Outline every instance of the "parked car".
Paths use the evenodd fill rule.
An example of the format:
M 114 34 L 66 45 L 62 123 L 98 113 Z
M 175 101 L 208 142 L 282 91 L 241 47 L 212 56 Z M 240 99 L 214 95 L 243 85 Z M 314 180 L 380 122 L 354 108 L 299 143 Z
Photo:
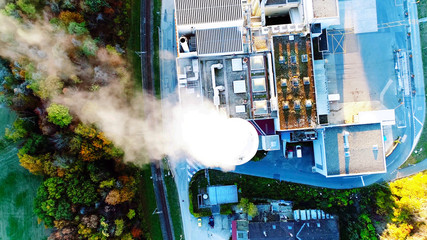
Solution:
M 297 158 L 301 158 L 302 156 L 302 150 L 300 145 L 297 145 L 296 148 L 296 154 Z
M 199 217 L 197 221 L 198 221 L 198 227 L 201 227 L 202 225 L 202 219 Z
M 209 219 L 209 225 L 212 227 L 210 228 L 214 228 L 214 220 L 213 216 L 210 216 Z

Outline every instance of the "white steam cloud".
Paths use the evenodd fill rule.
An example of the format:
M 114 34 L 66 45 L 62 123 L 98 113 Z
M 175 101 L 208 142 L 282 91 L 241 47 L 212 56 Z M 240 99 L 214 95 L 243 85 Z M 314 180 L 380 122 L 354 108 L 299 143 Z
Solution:
M 104 133 L 110 139 L 125 152 L 125 160 L 144 163 L 152 159 L 160 159 L 166 154 L 175 159 L 188 156 L 192 160 L 197 161 L 207 167 L 219 167 L 226 170 L 230 170 L 234 168 L 237 158 L 245 148 L 248 141 L 245 127 L 241 128 L 237 125 L 230 124 L 226 115 L 217 111 L 213 104 L 207 101 L 200 103 L 195 100 L 191 102 L 187 100 L 184 106 L 165 102 L 161 107 L 160 101 L 147 97 L 138 96 L 133 98 L 131 102 L 125 100 L 119 86 L 107 86 L 96 92 L 68 92 L 65 96 L 54 100 L 70 107 L 73 112 L 77 114 L 84 123 L 95 123 Z M 162 116 L 162 107 L 167 111 L 167 116 Z
M 233 169 L 237 159 L 247 150 L 248 136 L 246 127 L 230 123 L 226 115 L 217 111 L 210 101 L 201 102 L 194 100 L 187 100 L 185 105 L 181 106 L 177 103 L 160 102 L 153 97 L 144 97 L 140 94 L 136 94 L 129 100 L 129 93 L 124 90 L 129 82 L 129 75 L 126 70 L 125 61 L 115 54 L 109 54 L 105 48 L 100 48 L 96 54 L 95 60 L 88 61 L 74 57 L 70 58 L 77 47 L 75 43 L 80 41 L 75 36 L 69 35 L 58 29 L 53 29 L 49 23 L 19 23 L 14 19 L 0 14 L 0 57 L 19 62 L 24 60 L 33 64 L 36 72 L 41 80 L 56 76 L 62 79 L 77 77 L 82 81 L 84 86 L 96 85 L 101 86 L 99 90 L 93 92 L 81 91 L 71 87 L 63 90 L 64 94 L 55 97 L 53 101 L 69 106 L 71 110 L 82 122 L 96 124 L 114 144 L 125 151 L 125 160 L 140 163 L 146 163 L 152 159 L 159 160 L 165 155 L 170 155 L 172 160 L 186 157 L 199 162 L 207 167 L 219 167 L 226 170 Z M 167 58 L 173 58 L 172 54 L 161 54 Z M 165 109 L 163 115 L 161 109 Z M 5 2 L 0 0 L 0 4 Z

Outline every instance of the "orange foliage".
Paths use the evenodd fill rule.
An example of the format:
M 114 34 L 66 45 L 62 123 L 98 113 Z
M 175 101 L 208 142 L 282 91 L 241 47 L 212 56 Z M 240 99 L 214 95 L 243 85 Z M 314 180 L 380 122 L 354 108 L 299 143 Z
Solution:
M 62 11 L 59 15 L 59 19 L 65 24 L 67 25 L 71 23 L 71 22 L 75 22 L 79 23 L 84 22 L 84 18 L 81 14 L 74 12 L 66 11 Z
M 142 230 L 140 228 L 134 227 L 131 231 L 132 236 L 135 238 L 140 238 L 142 234 Z
M 104 13 L 110 15 L 114 14 L 114 9 L 112 8 L 105 8 L 104 11 Z
M 134 197 L 135 193 L 129 188 L 125 188 L 121 189 L 114 189 L 109 192 L 105 200 L 106 203 L 112 205 L 116 205 L 124 202 L 129 201 Z

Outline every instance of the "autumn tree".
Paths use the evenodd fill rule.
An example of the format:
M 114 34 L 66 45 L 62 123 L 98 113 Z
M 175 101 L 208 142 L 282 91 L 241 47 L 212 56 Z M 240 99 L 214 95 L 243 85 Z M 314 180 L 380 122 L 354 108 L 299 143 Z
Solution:
M 382 233 L 381 239 L 394 240 L 406 239 L 411 235 L 422 235 L 421 231 L 424 231 L 423 225 L 427 222 L 427 176 L 426 172 L 423 172 L 411 177 L 400 179 L 390 183 L 390 188 L 394 205 L 391 218 L 392 222 L 387 225 L 387 229 Z M 423 235 L 426 235 L 425 231 Z
M 38 156 L 31 156 L 27 154 L 18 154 L 19 159 L 21 166 L 25 168 L 34 174 L 39 175 L 43 173 L 44 166 L 44 162 L 49 160 L 49 154 Z
M 80 13 L 68 11 L 62 11 L 59 15 L 59 19 L 67 26 L 72 22 L 80 23 L 84 22 L 84 18 Z
M 53 103 L 47 108 L 48 116 L 48 121 L 49 121 L 61 127 L 64 127 L 70 124 L 72 120 L 72 117 L 69 112 L 69 108 L 65 106 L 58 104 Z

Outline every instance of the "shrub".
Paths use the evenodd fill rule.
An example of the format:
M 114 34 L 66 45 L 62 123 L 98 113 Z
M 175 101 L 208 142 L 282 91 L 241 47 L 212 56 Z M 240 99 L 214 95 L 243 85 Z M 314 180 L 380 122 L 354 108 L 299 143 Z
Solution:
M 70 124 L 72 120 L 72 117 L 69 112 L 69 108 L 65 106 L 58 104 L 53 103 L 47 108 L 48 116 L 48 121 L 49 121 L 61 127 L 61 128 L 66 126 Z
M 86 0 L 85 3 L 88 8 L 89 12 L 95 13 L 100 11 L 102 7 L 106 7 L 109 6 L 107 2 L 104 0 Z
M 86 23 L 84 22 L 79 23 L 75 22 L 70 22 L 67 29 L 70 34 L 81 35 L 87 34 L 89 32 L 87 28 L 86 27 Z

